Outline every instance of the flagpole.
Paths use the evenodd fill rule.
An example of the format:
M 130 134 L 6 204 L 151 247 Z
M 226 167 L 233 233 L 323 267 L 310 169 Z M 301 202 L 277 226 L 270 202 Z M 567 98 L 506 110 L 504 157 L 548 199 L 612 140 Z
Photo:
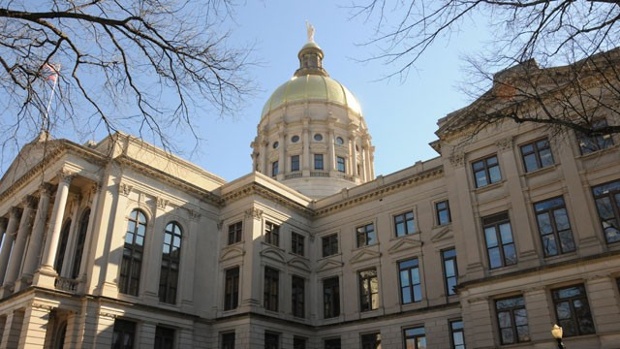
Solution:
M 49 126 L 49 113 L 51 108 L 51 104 L 54 97 L 57 85 L 59 68 L 46 63 L 43 68 L 45 68 L 50 71 L 51 74 L 45 79 L 52 80 L 53 84 L 48 101 L 45 112 L 43 116 L 43 120 L 42 131 L 48 130 Z

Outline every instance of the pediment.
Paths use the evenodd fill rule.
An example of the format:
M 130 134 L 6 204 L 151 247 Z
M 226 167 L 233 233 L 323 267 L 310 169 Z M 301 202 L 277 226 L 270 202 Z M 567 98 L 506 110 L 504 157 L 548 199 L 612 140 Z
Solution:
M 222 250 L 220 256 L 219 261 L 223 261 L 243 256 L 245 252 L 242 247 L 235 246 L 233 247 L 228 247 Z
M 420 249 L 423 243 L 419 240 L 405 237 L 406 238 L 401 238 L 396 241 L 388 250 L 388 254 L 393 254 L 398 252 L 405 251 L 413 249 Z
M 336 260 L 328 259 L 323 261 L 319 264 L 317 268 L 317 272 L 319 272 L 336 268 L 340 268 L 345 264 L 341 262 Z
M 309 272 L 311 272 L 311 268 L 308 261 L 304 259 L 298 257 L 294 257 L 288 261 L 288 266 L 293 267 Z
M 450 226 L 448 226 L 438 230 L 437 231 L 433 231 L 431 236 L 431 240 L 433 243 L 437 243 L 446 240 L 453 239 L 454 235 L 452 230 Z
M 353 264 L 361 262 L 366 260 L 379 258 L 382 254 L 379 252 L 367 249 L 365 249 L 358 252 L 351 258 L 350 262 Z
M 281 263 L 286 263 L 286 259 L 283 252 L 279 249 L 274 248 L 270 247 L 267 247 L 261 251 L 260 254 L 261 257 L 268 258 Z

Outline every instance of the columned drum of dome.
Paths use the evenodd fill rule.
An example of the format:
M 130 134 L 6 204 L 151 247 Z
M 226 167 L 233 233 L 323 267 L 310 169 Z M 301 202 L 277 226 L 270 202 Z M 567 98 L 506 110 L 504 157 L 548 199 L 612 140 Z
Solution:
M 339 82 L 331 78 L 323 66 L 323 51 L 314 41 L 313 35 L 309 35 L 308 41 L 300 50 L 298 56 L 300 65 L 291 79 L 277 88 L 265 104 L 258 127 L 258 133 L 252 144 L 254 170 L 265 174 L 310 197 L 319 198 L 336 193 L 344 188 L 348 188 L 374 179 L 374 149 L 359 103 L 353 94 Z

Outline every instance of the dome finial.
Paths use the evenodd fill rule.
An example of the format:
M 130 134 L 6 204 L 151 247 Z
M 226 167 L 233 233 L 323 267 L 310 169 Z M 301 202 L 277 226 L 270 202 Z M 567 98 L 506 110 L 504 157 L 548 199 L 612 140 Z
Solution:
M 313 43 L 315 42 L 314 39 L 315 29 L 313 25 L 308 21 L 306 20 L 307 38 L 309 43 Z

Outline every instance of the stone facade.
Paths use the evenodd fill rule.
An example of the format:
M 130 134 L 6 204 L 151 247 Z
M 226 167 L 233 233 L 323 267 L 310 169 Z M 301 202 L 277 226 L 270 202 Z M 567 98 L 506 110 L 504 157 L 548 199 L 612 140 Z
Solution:
M 283 177 L 264 175 L 259 170 L 228 183 L 207 171 L 129 135 L 116 133 L 95 144 L 79 145 L 67 140 L 53 140 L 45 135 L 25 146 L 0 181 L 0 282 L 0 348 L 395 348 L 550 348 L 555 345 L 549 331 L 554 323 L 564 324 L 567 348 L 619 348 L 620 339 L 620 164 L 619 137 L 606 137 L 600 149 L 582 155 L 577 136 L 571 132 L 557 138 L 546 127 L 505 122 L 473 131 L 457 123 L 469 110 L 463 109 L 439 121 L 438 141 L 432 144 L 441 155 L 388 175 L 362 181 L 316 199 L 291 188 Z

